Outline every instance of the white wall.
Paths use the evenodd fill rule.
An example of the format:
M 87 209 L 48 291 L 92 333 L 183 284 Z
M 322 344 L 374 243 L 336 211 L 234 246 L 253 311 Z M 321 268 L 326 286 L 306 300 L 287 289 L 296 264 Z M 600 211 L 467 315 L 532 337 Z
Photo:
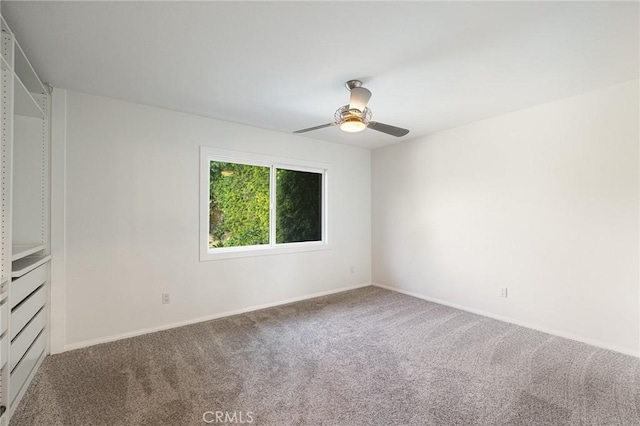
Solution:
M 632 354 L 639 354 L 639 126 L 638 85 L 636 81 L 515 112 L 374 151 L 372 157 L 373 282 L 433 299 Z M 499 298 L 499 287 L 509 287 L 508 299 Z
M 52 241 L 61 250 L 53 255 L 66 258 L 66 267 L 53 278 L 53 300 L 61 300 L 60 292 L 64 291 L 65 308 L 54 307 L 53 347 L 68 349 L 178 323 L 358 285 L 371 284 L 370 151 L 281 133 L 74 92 L 55 89 L 58 122 L 54 121 L 54 182 L 53 193 L 67 196 L 64 204 L 54 199 L 53 236 L 66 239 L 64 247 L 60 241 Z M 330 164 L 329 197 L 330 250 L 199 262 L 199 145 L 266 154 Z M 161 294 L 165 291 L 171 292 L 171 305 L 161 305 Z M 66 185 L 64 189 L 64 174 L 55 168 L 63 167 L 66 161 Z M 59 309 L 64 309 L 65 327 L 61 327 Z M 66 95 L 66 124 L 62 106 Z M 59 158 L 66 148 L 65 159 Z M 65 137 L 66 147 L 59 141 Z

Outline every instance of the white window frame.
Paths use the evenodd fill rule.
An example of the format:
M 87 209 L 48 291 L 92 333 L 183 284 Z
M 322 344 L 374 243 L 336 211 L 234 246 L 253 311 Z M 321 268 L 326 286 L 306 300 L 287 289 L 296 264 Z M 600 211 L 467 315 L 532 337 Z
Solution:
M 328 181 L 331 167 L 326 163 L 312 162 L 246 152 L 226 150 L 207 146 L 200 146 L 200 261 L 205 261 L 264 255 L 271 255 L 330 249 L 329 234 L 329 198 Z M 270 167 L 270 220 L 269 243 L 265 244 L 248 246 L 209 248 L 209 203 L 210 165 L 210 161 L 216 161 L 258 166 Z M 276 205 L 276 193 L 275 176 L 277 168 L 296 171 L 318 173 L 322 175 L 322 241 L 283 243 L 275 243 Z

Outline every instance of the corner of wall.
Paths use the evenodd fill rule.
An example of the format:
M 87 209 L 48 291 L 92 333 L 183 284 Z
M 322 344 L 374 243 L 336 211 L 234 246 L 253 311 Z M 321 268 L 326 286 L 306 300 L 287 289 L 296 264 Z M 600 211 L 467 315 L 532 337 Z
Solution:
M 55 354 L 65 351 L 66 327 L 65 313 L 66 293 L 66 159 L 67 96 L 67 90 L 54 88 L 52 95 L 51 130 L 51 226 L 51 252 L 52 256 L 51 265 L 50 300 L 50 353 Z

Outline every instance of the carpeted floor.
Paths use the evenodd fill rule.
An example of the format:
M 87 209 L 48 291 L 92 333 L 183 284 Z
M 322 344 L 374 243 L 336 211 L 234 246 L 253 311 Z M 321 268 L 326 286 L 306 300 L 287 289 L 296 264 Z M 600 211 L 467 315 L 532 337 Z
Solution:
M 640 425 L 640 360 L 635 358 L 523 328 L 374 287 L 362 289 L 64 353 L 47 358 L 12 419 L 11 425 L 204 425 L 203 415 L 212 424 L 248 423 L 259 425 L 561 425 Z

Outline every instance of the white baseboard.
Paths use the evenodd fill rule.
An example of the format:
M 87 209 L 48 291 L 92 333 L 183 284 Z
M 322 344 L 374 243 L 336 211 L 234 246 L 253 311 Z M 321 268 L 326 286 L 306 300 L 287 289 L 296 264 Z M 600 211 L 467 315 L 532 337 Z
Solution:
M 292 303 L 356 289 L 371 286 L 371 283 L 366 283 L 311 294 L 303 296 L 270 303 L 253 306 L 236 310 L 219 313 L 196 318 L 162 325 L 157 327 L 142 329 L 124 333 L 68 344 L 64 345 L 64 351 L 68 351 L 87 347 L 151 333 L 170 329 L 207 321 L 231 316 Z
M 603 342 L 555 329 L 550 328 L 536 324 L 523 321 L 477 309 L 445 301 L 402 289 L 377 283 L 372 283 L 373 286 L 382 288 L 446 306 L 487 317 L 538 331 L 560 337 L 585 343 L 594 346 L 637 357 L 640 357 L 640 352 L 631 349 L 608 344 Z

